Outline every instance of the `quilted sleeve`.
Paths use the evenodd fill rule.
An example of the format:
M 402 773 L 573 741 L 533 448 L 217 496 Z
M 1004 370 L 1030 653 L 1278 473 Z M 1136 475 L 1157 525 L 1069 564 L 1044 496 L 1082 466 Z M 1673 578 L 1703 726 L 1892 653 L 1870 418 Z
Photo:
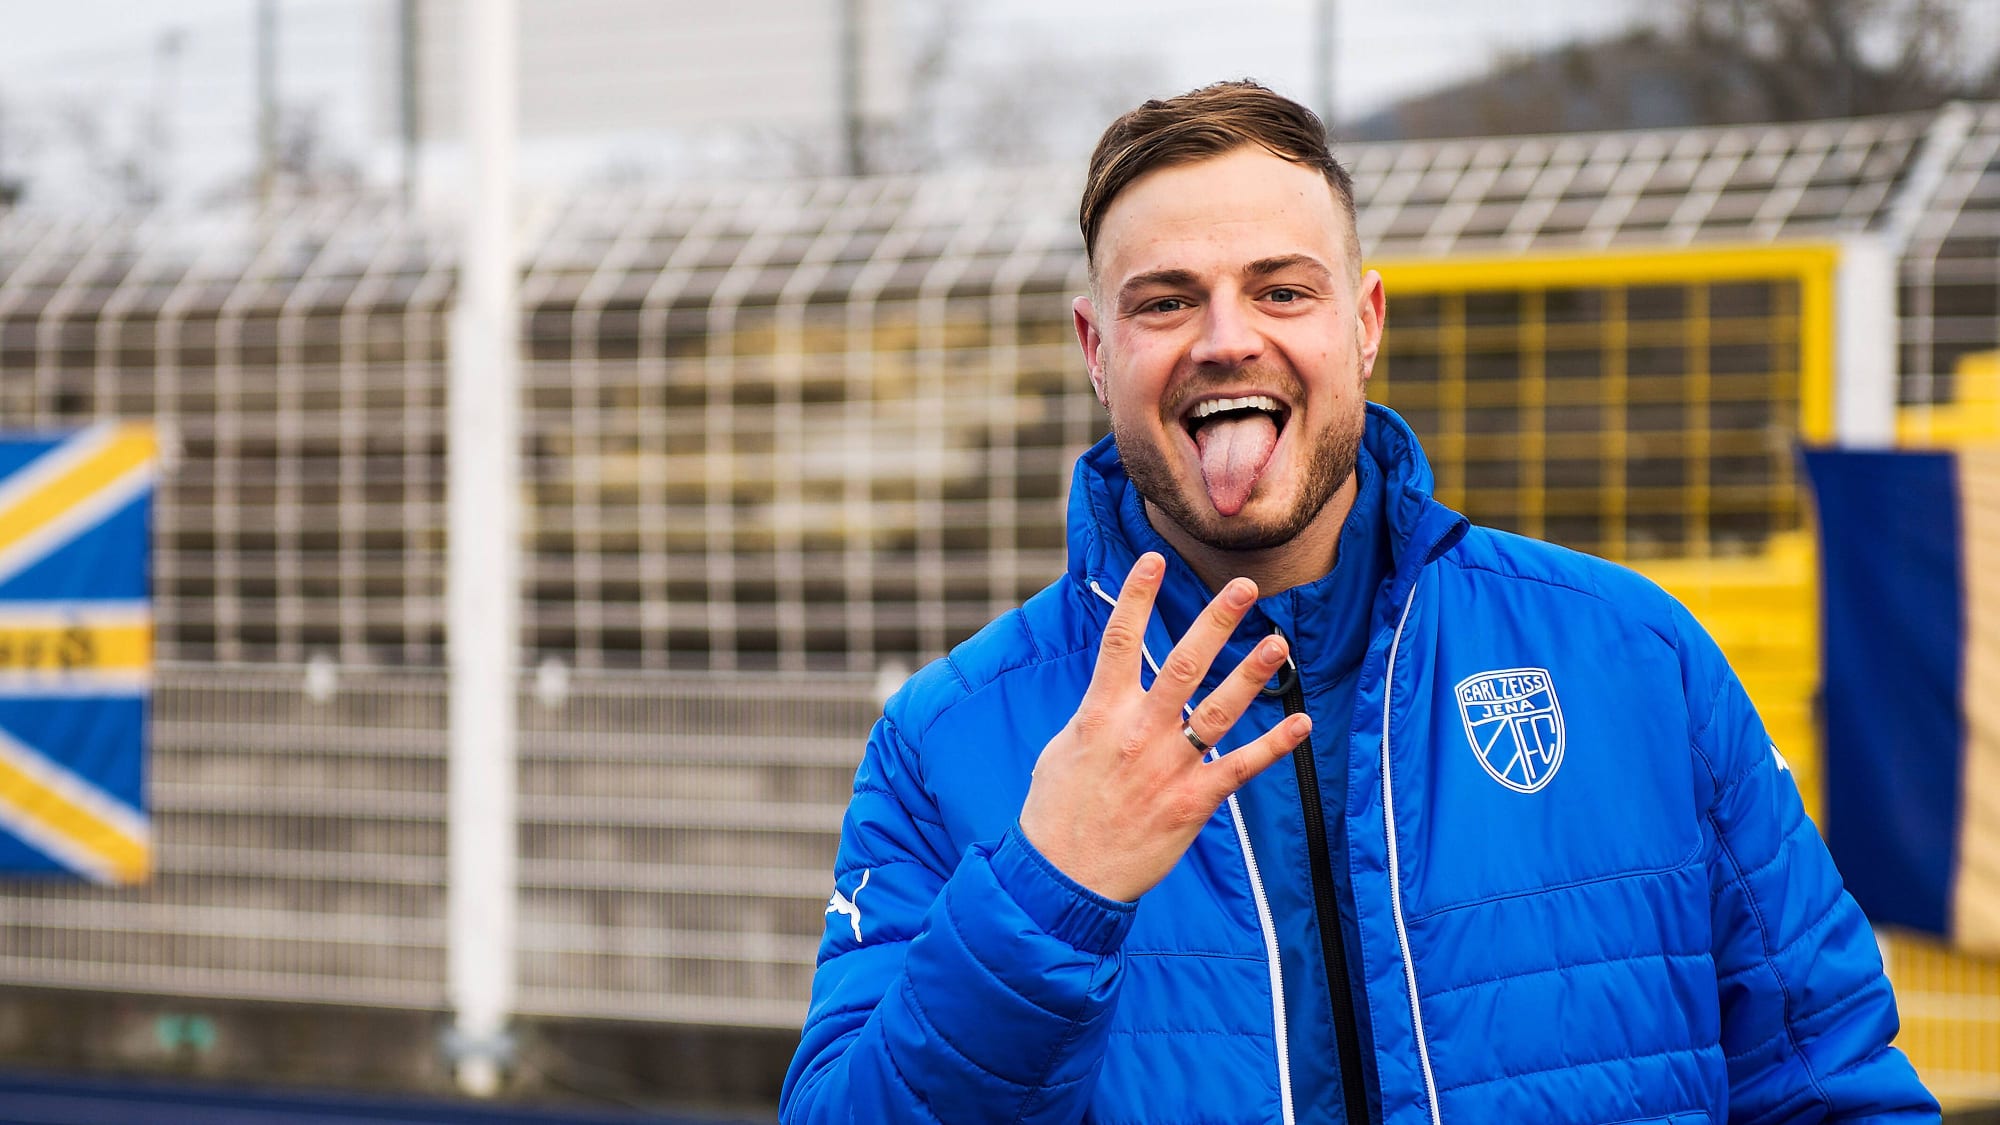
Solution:
M 912 766 L 916 757 L 887 718 L 877 723 L 859 770 L 835 865 L 836 897 L 831 901 L 802 1041 L 780 1093 L 780 1119 L 786 1123 L 880 1123 L 1075 1122 L 1082 1118 L 1099 1072 L 1122 967 L 1120 948 L 1135 906 L 1102 898 L 1067 879 L 1028 844 L 1017 829 L 954 858 L 934 804 Z
M 1870 926 L 1843 883 L 1802 803 L 1791 774 L 1740 684 L 1711 642 L 1690 620 L 1695 648 L 1690 688 L 1703 683 L 1711 701 L 1705 716 L 1696 713 L 1694 744 L 1716 784 L 1708 815 L 1717 843 L 1711 867 L 1714 955 L 1720 990 L 1721 1033 L 1730 1083 L 1730 1121 L 1741 1123 L 1848 1121 L 1938 1121 L 1941 1112 L 1902 1053 L 1889 1045 L 1899 1028 L 1896 1008 Z

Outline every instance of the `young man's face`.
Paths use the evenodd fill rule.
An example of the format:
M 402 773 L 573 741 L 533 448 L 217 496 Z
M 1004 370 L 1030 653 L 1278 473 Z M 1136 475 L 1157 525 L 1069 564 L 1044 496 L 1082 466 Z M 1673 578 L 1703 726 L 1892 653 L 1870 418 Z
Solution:
M 1364 418 L 1364 390 L 1381 340 L 1383 302 L 1380 280 L 1372 271 L 1360 279 L 1346 238 L 1347 218 L 1321 174 L 1251 146 L 1196 163 L 1160 169 L 1135 180 L 1110 204 L 1098 231 L 1094 293 L 1075 302 L 1075 323 L 1097 396 L 1106 407 L 1125 469 L 1153 508 L 1205 545 L 1221 550 L 1265 550 L 1288 543 L 1313 521 L 1352 473 Z

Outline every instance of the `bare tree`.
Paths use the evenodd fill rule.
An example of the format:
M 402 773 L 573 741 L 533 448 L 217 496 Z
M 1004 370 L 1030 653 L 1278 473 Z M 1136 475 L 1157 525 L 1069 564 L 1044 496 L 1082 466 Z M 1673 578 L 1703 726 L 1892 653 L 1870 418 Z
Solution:
M 895 132 L 905 167 L 1026 165 L 1070 158 L 1089 147 L 1104 122 L 1159 91 L 1163 80 L 1157 60 L 1144 54 L 1081 56 L 1040 43 L 979 40 L 968 16 L 975 9 L 965 0 L 944 2 L 913 53 L 908 113 Z
M 58 102 L 50 115 L 57 140 L 55 147 L 71 150 L 87 180 L 86 192 L 101 193 L 120 206 L 148 207 L 160 202 L 162 191 L 158 169 L 143 140 L 121 137 L 107 117 L 106 99 L 75 97 Z
M 941 117 L 944 98 L 958 56 L 954 49 L 967 35 L 968 0 L 940 0 L 932 5 L 914 7 L 914 13 L 928 20 L 912 30 L 908 72 L 907 104 L 901 119 L 880 130 L 875 139 L 877 150 L 873 155 L 877 166 L 905 170 L 935 167 L 940 163 L 943 122 Z
M 1148 56 L 1088 57 L 1054 51 L 1040 43 L 996 41 L 982 36 L 971 0 L 938 0 L 911 6 L 904 105 L 896 119 L 868 121 L 862 138 L 868 169 L 884 172 L 910 172 L 972 166 L 1022 166 L 1070 158 L 1087 149 L 1103 122 L 1161 89 L 1158 64 Z M 766 128 L 742 133 L 741 171 L 756 174 L 824 175 L 837 171 L 845 163 L 836 136 L 821 128 Z
M 1681 0 L 1679 53 L 1683 68 L 1703 68 L 1728 81 L 1691 84 L 1691 89 L 1707 101 L 1705 117 L 1786 121 L 1825 117 L 1843 117 L 1926 108 L 1975 91 L 1958 52 L 1961 4 L 1948 0 Z
M 1072 158 L 1087 152 L 1105 123 L 1161 89 L 1163 81 L 1156 64 L 1148 57 L 1094 58 L 1023 51 L 1002 61 L 969 72 L 958 86 L 959 95 L 942 124 L 949 139 L 941 151 L 946 163 L 1023 166 Z
M 1500 60 L 1485 77 L 1408 100 L 1381 114 L 1342 130 L 1357 140 L 1687 126 L 1861 116 L 1929 108 L 1953 99 L 2000 96 L 2000 43 L 1970 43 L 1960 34 L 1967 5 L 1992 0 L 1681 0 L 1658 21 L 1615 38 Z
M 5 100 L 0 100 L 0 212 L 11 207 L 21 199 L 24 185 L 15 172 L 15 164 L 19 158 L 17 154 L 16 120 Z
M 296 195 L 349 192 L 358 189 L 362 179 L 358 161 L 338 146 L 327 126 L 323 107 L 295 103 L 284 107 L 280 112 L 277 153 L 277 170 L 281 181 Z
M 287 101 L 277 106 L 275 160 L 272 170 L 273 197 L 295 199 L 352 193 L 360 190 L 364 180 L 359 161 L 341 145 L 327 123 L 324 106 Z M 251 166 L 202 197 L 204 205 L 226 205 L 259 198 L 261 172 Z

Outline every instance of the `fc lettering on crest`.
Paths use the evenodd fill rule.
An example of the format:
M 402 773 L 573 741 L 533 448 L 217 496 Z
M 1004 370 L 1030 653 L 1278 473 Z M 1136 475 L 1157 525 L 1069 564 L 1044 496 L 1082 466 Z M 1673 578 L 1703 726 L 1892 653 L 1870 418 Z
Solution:
M 1547 785 L 1562 763 L 1565 743 L 1564 720 L 1549 671 L 1542 668 L 1516 668 L 1478 673 L 1460 682 L 1454 691 L 1473 751 L 1487 773 L 1507 788 L 1523 793 L 1533 793 Z

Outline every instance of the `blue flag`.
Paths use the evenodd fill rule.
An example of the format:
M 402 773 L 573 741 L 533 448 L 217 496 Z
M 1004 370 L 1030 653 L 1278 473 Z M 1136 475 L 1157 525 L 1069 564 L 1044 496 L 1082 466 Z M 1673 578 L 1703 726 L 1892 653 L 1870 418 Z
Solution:
M 137 883 L 150 871 L 150 833 L 144 790 L 152 641 L 149 571 L 151 507 L 155 476 L 155 441 L 148 427 L 110 423 L 72 434 L 51 436 L 0 435 L 0 871 L 72 874 L 102 882 Z
M 1812 450 L 1805 457 L 1818 502 L 1821 542 L 1826 802 L 1823 829 L 1849 890 L 1872 919 L 1939 935 L 1968 950 L 2000 953 L 2000 449 L 1946 452 Z

